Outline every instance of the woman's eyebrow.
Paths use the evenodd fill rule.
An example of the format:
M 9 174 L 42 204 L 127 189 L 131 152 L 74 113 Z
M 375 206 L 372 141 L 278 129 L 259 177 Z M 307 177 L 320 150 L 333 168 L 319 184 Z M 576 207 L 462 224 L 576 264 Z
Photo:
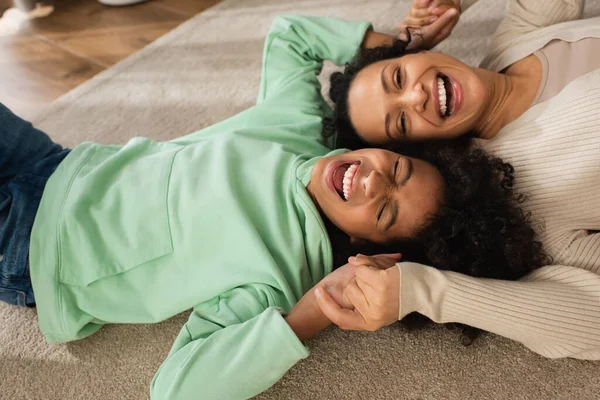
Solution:
M 385 121 L 385 132 L 388 137 L 392 140 L 394 140 L 394 139 L 391 134 L 390 129 L 390 124 L 391 116 L 389 112 L 386 114 Z
M 388 93 L 390 92 L 390 89 L 385 79 L 385 72 L 386 68 L 391 64 L 386 64 L 386 66 L 382 69 L 381 74 L 381 80 L 382 86 L 385 92 Z

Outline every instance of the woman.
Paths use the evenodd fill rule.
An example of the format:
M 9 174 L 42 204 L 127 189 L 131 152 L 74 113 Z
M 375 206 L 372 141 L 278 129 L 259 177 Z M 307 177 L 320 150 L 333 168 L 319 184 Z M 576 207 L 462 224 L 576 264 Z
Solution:
M 600 18 L 576 20 L 582 13 L 583 2 L 575 0 L 521 0 L 509 2 L 507 14 L 495 34 L 490 51 L 480 68 L 471 68 L 447 55 L 406 49 L 406 43 L 397 40 L 393 45 L 365 52 L 353 60 L 343 73 L 333 75 L 331 93 L 336 104 L 335 119 L 340 129 L 374 145 L 400 141 L 450 138 L 465 135 L 481 138 L 478 143 L 489 152 L 510 162 L 516 170 L 515 187 L 529 198 L 524 207 L 538 223 L 538 231 L 553 262 L 517 282 L 504 282 L 474 278 L 450 272 L 441 272 L 423 265 L 401 263 L 395 280 L 371 282 L 379 290 L 361 293 L 360 285 L 349 290 L 354 300 L 362 304 L 363 313 L 342 310 L 324 296 L 323 309 L 330 318 L 348 328 L 373 330 L 415 311 L 437 322 L 459 322 L 514 339 L 543 356 L 600 359 L 600 195 L 600 80 Z M 430 29 L 438 32 L 453 19 L 448 10 L 441 18 L 417 32 L 417 37 L 431 43 Z M 377 308 L 370 300 L 374 295 L 382 299 L 400 289 L 400 303 Z M 410 19 L 427 25 L 432 12 L 415 2 Z M 380 316 L 378 322 L 368 316 L 369 312 Z
M 276 19 L 266 41 L 261 89 L 256 107 L 199 132 L 165 143 L 137 137 L 121 147 L 84 143 L 69 151 L 53 143 L 46 135 L 0 106 L 0 238 L 0 299 L 15 305 L 37 305 L 40 329 L 49 343 L 72 341 L 90 336 L 109 323 L 156 323 L 193 307 L 193 311 L 151 384 L 154 399 L 248 398 L 269 387 L 309 351 L 301 343 L 331 323 L 320 311 L 311 288 L 318 284 L 334 290 L 345 286 L 354 276 L 353 266 L 342 267 L 330 274 L 340 256 L 346 257 L 368 243 L 372 251 L 430 246 L 439 230 L 458 231 L 461 235 L 443 240 L 447 246 L 472 247 L 472 239 L 496 228 L 498 219 L 506 222 L 506 228 L 494 235 L 501 250 L 513 243 L 527 242 L 518 255 L 497 250 L 479 254 L 474 258 L 481 263 L 511 265 L 509 269 L 496 272 L 502 277 L 521 277 L 539 264 L 544 256 L 526 219 L 513 204 L 510 166 L 477 150 L 466 153 L 461 146 L 432 147 L 420 159 L 380 149 L 330 151 L 321 135 L 323 117 L 331 113 L 316 87 L 323 59 L 332 59 L 339 64 L 349 61 L 363 41 L 368 24 L 286 16 Z M 382 221 L 378 208 L 383 200 L 402 206 Z M 395 264 L 398 254 L 375 258 L 384 268 Z M 467 222 L 454 216 L 473 211 Z M 336 300 L 344 301 L 338 289 Z

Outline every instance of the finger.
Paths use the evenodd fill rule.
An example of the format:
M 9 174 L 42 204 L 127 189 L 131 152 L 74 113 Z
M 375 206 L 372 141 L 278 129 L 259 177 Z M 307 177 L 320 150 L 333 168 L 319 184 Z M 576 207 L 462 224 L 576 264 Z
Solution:
M 401 253 L 381 253 L 383 254 L 378 254 L 371 256 L 367 256 L 360 254 L 356 255 L 359 256 L 361 256 L 375 258 L 375 259 L 382 258 L 386 258 L 390 259 L 399 260 L 401 259 L 402 255 Z
M 457 15 L 453 21 L 452 21 L 436 35 L 435 39 L 438 44 L 440 42 L 449 36 L 459 20 L 458 16 Z
M 373 257 L 378 260 L 382 260 L 388 263 L 394 263 L 399 262 L 402 258 L 402 254 L 400 253 L 390 253 L 386 254 L 382 254 L 376 255 Z
M 388 254 L 381 254 L 373 256 L 368 256 L 360 254 L 356 256 L 350 257 L 348 259 L 349 264 L 356 266 L 364 266 L 379 269 L 387 269 L 393 266 L 398 262 L 399 262 L 402 256 L 400 253 L 392 253 Z
M 347 299 L 362 316 L 366 315 L 369 309 L 369 302 L 367 298 L 355 280 L 354 280 L 349 284 L 348 284 L 344 290 L 344 295 Z
M 439 17 L 434 15 L 430 15 L 425 17 L 419 18 L 414 18 L 411 16 L 407 16 L 403 22 L 403 24 L 407 25 L 409 27 L 419 27 L 426 26 L 436 21 Z
M 395 264 L 396 260 L 389 258 L 382 257 L 378 256 L 367 256 L 358 254 L 355 258 L 351 263 L 356 266 L 365 266 L 376 269 L 386 269 Z
M 430 10 L 441 7 L 442 6 L 450 6 L 455 7 L 455 3 L 451 0 L 432 0 L 429 4 L 428 10 Z
M 367 283 L 371 286 L 375 286 L 379 284 L 383 278 L 383 273 L 384 275 L 386 270 L 382 270 L 374 269 L 362 266 L 356 268 L 355 273 L 355 277 L 359 278 Z
M 355 256 L 349 257 L 349 261 L 351 259 L 356 261 L 370 263 L 374 263 L 375 261 L 375 259 L 371 256 L 364 255 L 359 253 Z
M 432 13 L 428 10 L 430 9 L 426 7 L 424 8 L 415 8 L 411 9 L 411 10 L 407 16 L 407 17 L 414 18 L 422 18 L 431 16 Z
M 388 268 L 389 268 L 389 266 L 385 264 L 373 263 L 372 262 L 363 260 L 356 259 L 348 263 L 354 267 L 355 274 L 358 269 L 364 268 L 369 269 L 375 271 L 384 270 Z
M 380 254 L 380 256 L 385 257 L 391 258 L 398 261 L 401 260 L 402 256 L 402 254 L 400 253 L 383 253 L 385 254 Z
M 436 21 L 429 25 L 422 28 L 424 36 L 431 37 L 429 38 L 435 37 L 443 30 L 449 26 L 451 31 L 453 24 L 453 19 L 457 17 L 458 13 L 456 9 L 452 8 L 447 11 Z
M 381 291 L 375 288 L 370 284 L 366 281 L 359 278 L 353 280 L 360 290 L 366 301 L 371 307 L 374 305 L 380 304 L 379 300 L 381 296 Z M 365 314 L 361 312 L 361 314 Z
M 415 0 L 413 3 L 413 8 L 422 8 L 430 6 L 433 0 Z
M 372 263 L 371 262 L 367 260 L 361 259 L 354 257 L 350 257 L 348 260 L 349 264 L 350 264 L 356 267 L 364 266 L 365 267 L 373 267 Z
M 430 15 L 440 16 L 449 9 L 455 7 L 452 7 L 448 5 L 439 5 L 441 6 L 434 7 L 430 7 L 427 11 L 429 14 Z
M 326 291 L 321 288 L 317 288 L 315 293 L 319 307 L 326 317 L 342 329 L 360 330 L 366 327 L 365 321 L 357 311 L 353 311 L 343 308 L 336 302 L 332 298 Z

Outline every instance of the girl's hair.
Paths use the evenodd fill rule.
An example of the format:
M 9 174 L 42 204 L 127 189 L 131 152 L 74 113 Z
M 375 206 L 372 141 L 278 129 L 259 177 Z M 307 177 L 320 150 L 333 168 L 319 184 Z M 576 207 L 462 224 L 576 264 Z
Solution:
M 383 60 L 397 58 L 405 55 L 418 53 L 420 49 L 406 49 L 410 41 L 404 41 L 396 38 L 390 46 L 384 46 L 368 49 L 362 49 L 354 58 L 351 62 L 347 64 L 342 72 L 334 72 L 330 78 L 330 85 L 329 96 L 335 105 L 332 118 L 325 121 L 324 132 L 325 137 L 337 133 L 337 138 L 336 147 L 353 149 L 369 147 L 360 137 L 354 128 L 349 118 L 348 95 L 350 87 L 356 75 L 363 69 L 371 64 Z
M 403 261 L 415 261 L 441 269 L 453 271 L 472 276 L 510 280 L 519 279 L 533 270 L 550 262 L 531 224 L 531 215 L 523 211 L 520 206 L 526 200 L 525 196 L 515 193 L 513 188 L 514 172 L 512 166 L 472 145 L 469 138 L 461 138 L 450 141 L 422 142 L 395 142 L 388 149 L 404 155 L 421 159 L 434 165 L 440 172 L 445 183 L 445 191 L 438 211 L 428 219 L 427 223 L 418 230 L 411 241 L 383 246 L 366 246 L 359 248 L 350 245 L 348 238 L 334 232 L 335 227 L 329 226 L 334 248 L 336 267 L 345 264 L 348 256 L 361 252 L 365 254 L 392 253 L 399 252 L 403 254 Z M 477 330 L 468 327 L 463 329 L 463 343 L 469 344 L 478 334 Z M 401 321 L 411 326 L 423 325 L 424 316 L 410 316 Z

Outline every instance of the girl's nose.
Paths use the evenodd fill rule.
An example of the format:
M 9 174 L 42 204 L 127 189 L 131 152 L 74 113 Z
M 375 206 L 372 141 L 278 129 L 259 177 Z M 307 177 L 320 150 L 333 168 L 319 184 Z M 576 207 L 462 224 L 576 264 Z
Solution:
M 384 180 L 380 173 L 374 170 L 373 169 L 363 180 L 364 189 L 366 198 L 372 198 L 381 192 L 384 184 L 383 180 Z

